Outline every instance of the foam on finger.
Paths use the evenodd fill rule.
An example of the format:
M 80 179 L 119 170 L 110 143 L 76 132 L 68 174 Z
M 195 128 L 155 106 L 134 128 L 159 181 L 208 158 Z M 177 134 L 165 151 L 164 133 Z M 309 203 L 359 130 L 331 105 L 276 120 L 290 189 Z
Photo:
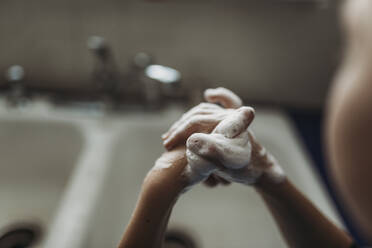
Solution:
M 237 108 L 241 106 L 242 106 L 242 101 L 236 94 L 231 91 L 227 89 L 222 87 L 217 87 L 219 88 L 205 90 L 204 95 L 205 100 L 212 103 L 218 103 L 222 104 L 225 108 Z
M 225 119 L 218 124 L 213 132 L 222 134 L 226 137 L 231 139 L 237 136 L 241 133 L 245 131 L 253 120 L 254 118 L 254 112 L 253 108 L 247 107 L 240 107 L 240 108 L 236 110 L 232 113 Z
M 186 153 L 188 163 L 185 169 L 184 174 L 188 179 L 189 181 L 189 185 L 188 189 L 193 185 L 202 181 L 206 180 L 217 168 L 215 164 L 207 160 L 196 154 L 188 149 L 187 148 Z
M 164 140 L 168 139 L 176 129 L 184 123 L 190 120 L 193 116 L 198 115 L 215 116 L 219 117 L 219 113 L 226 111 L 227 110 L 223 110 L 220 106 L 214 104 L 208 103 L 200 103 L 200 104 L 194 107 L 182 115 L 180 119 L 173 123 L 169 130 L 160 137 Z
M 220 164 L 227 168 L 234 169 L 239 169 L 245 167 L 249 163 L 251 156 L 251 146 L 248 140 L 248 136 L 246 132 L 242 134 L 238 138 L 232 139 L 227 138 L 221 134 L 216 133 L 208 134 L 195 134 L 190 137 L 187 141 L 187 148 L 192 152 L 198 155 L 207 159 L 211 159 L 214 161 L 219 161 Z
M 227 180 L 242 183 L 248 185 L 254 184 L 264 174 L 268 176 L 272 182 L 279 183 L 283 181 L 286 176 L 280 166 L 273 156 L 269 153 L 255 140 L 253 134 L 247 129 L 253 118 L 253 112 L 249 108 L 243 107 L 229 114 L 210 134 L 198 133 L 191 135 L 187 140 L 187 146 L 188 170 L 190 175 L 199 175 L 199 180 L 208 176 L 213 173 L 216 173 Z

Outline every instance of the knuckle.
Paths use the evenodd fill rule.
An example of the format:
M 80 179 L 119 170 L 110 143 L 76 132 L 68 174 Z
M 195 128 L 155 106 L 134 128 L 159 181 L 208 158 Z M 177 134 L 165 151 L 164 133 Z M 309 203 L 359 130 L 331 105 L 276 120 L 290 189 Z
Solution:
M 206 111 L 201 109 L 197 109 L 193 112 L 193 116 L 197 116 L 202 114 L 202 113 Z
M 202 102 L 204 103 L 201 103 L 197 106 L 200 106 L 200 109 L 209 109 L 215 107 L 216 105 L 212 103 L 208 103 Z
M 191 125 L 199 125 L 202 121 L 203 117 L 200 115 L 196 115 L 194 116 L 190 119 L 190 120 L 188 124 Z
M 200 107 L 206 107 L 210 105 L 210 103 L 207 103 L 203 102 L 198 105 Z

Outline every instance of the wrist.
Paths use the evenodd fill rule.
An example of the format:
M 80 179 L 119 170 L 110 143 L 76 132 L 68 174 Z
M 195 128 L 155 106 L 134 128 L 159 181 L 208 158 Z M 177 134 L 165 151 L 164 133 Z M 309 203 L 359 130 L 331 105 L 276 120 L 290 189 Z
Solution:
M 169 169 L 164 169 L 162 170 L 151 170 L 144 179 L 143 186 L 144 189 L 147 189 L 155 194 L 161 195 L 178 196 L 188 185 L 188 181 L 186 177 L 181 173 L 174 173 L 174 171 L 166 171 Z
M 143 185 L 148 188 L 152 188 L 156 189 L 158 194 L 177 194 L 183 191 L 188 185 L 188 181 L 186 176 L 184 172 L 187 165 L 187 161 L 184 147 L 179 147 L 169 151 L 163 153 L 155 163 L 154 167 L 149 171 L 145 178 Z
M 177 160 L 171 161 L 167 161 L 167 164 L 162 163 L 159 167 L 159 159 L 153 168 L 149 172 L 146 176 L 143 183 L 143 187 L 148 189 L 155 194 L 172 197 L 177 197 L 187 187 L 189 183 L 187 178 L 184 172 L 187 164 L 187 160 L 184 156 L 180 156 Z
M 273 155 L 267 151 L 264 147 L 260 147 L 260 148 L 257 153 L 253 154 L 254 159 L 253 163 L 256 168 L 261 168 L 262 173 L 257 181 L 257 182 L 261 181 L 266 185 L 276 185 L 281 183 L 285 180 L 286 176 L 285 173 L 280 165 Z
M 289 182 L 287 178 L 279 164 L 273 164 L 271 167 L 266 169 L 261 176 L 254 186 L 255 190 L 260 194 L 269 195 L 275 198 L 276 197 L 284 192 Z
M 254 185 L 255 188 L 263 190 L 270 190 L 278 188 L 287 181 L 287 178 L 285 177 L 281 177 L 279 181 L 276 177 L 276 174 L 275 176 L 270 173 L 264 172 L 256 182 Z

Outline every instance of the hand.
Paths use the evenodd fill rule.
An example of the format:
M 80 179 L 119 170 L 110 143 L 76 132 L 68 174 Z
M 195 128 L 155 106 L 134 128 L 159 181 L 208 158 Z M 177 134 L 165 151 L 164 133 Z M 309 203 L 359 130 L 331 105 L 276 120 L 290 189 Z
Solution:
M 204 97 L 208 103 L 201 103 L 184 114 L 180 120 L 176 121 L 166 133 L 162 135 L 163 144 L 167 150 L 169 150 L 178 145 L 184 145 L 189 136 L 194 133 L 210 133 L 218 123 L 226 117 L 233 109 L 241 106 L 242 102 L 240 98 L 232 92 L 222 87 L 214 89 L 209 89 L 204 92 Z M 220 103 L 223 107 L 218 106 L 216 103 Z
M 164 236 L 172 209 L 180 194 L 185 188 L 188 182 L 185 177 L 184 172 L 187 162 L 185 154 L 185 147 L 178 147 L 170 151 L 163 153 L 155 163 L 155 165 L 146 176 L 134 211 L 119 246 L 123 248 L 134 247 L 162 247 Z
M 276 160 L 256 141 L 253 135 L 247 128 L 254 119 L 254 112 L 252 108 L 246 107 L 241 107 L 228 115 L 226 118 L 217 125 L 211 134 L 196 133 L 190 136 L 187 141 L 188 177 L 192 179 L 192 183 L 196 183 L 203 180 L 213 173 L 229 181 L 241 183 L 249 185 L 256 183 L 259 178 L 265 174 L 272 182 L 280 182 L 285 176 Z
M 240 107 L 242 105 L 242 101 L 239 97 L 229 90 L 221 87 L 214 89 L 207 89 L 204 93 L 204 98 L 209 103 L 202 103 L 193 108 L 183 115 L 180 120 L 174 123 L 171 127 L 162 137 L 165 148 L 169 150 L 178 145 L 184 145 L 189 136 L 194 133 L 209 133 L 214 129 L 217 124 L 236 108 Z M 220 183 L 225 185 L 230 183 L 222 178 L 212 174 L 208 179 L 204 181 L 205 185 L 213 187 Z M 217 103 L 223 106 L 223 107 L 217 105 Z

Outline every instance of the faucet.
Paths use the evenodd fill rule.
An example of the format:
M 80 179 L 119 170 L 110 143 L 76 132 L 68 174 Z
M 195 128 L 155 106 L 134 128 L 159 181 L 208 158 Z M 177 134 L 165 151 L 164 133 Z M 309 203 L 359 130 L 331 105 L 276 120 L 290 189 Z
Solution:
M 9 84 L 9 91 L 6 97 L 7 103 L 10 106 L 14 107 L 19 106 L 25 103 L 26 101 L 26 92 L 24 84 L 24 80 L 25 74 L 24 69 L 22 66 L 18 65 L 12 65 L 7 69 L 6 74 L 6 78 Z
M 92 51 L 93 54 L 96 59 L 95 67 L 93 70 L 93 79 L 98 85 L 98 89 L 102 91 L 104 101 L 107 103 L 116 103 L 117 93 L 117 89 L 120 82 L 120 78 L 115 61 L 113 56 L 112 51 L 107 42 L 106 39 L 100 36 L 90 36 L 87 42 L 88 49 Z
M 150 108 L 156 108 L 161 104 L 165 97 L 170 96 L 178 89 L 181 82 L 181 73 L 173 68 L 158 64 L 154 63 L 155 59 L 150 55 L 144 52 L 140 52 L 135 55 L 132 62 L 134 70 L 142 90 L 142 94 L 145 104 Z
M 99 88 L 102 92 L 104 101 L 116 107 L 121 101 L 136 102 L 141 101 L 142 105 L 148 108 L 155 108 L 161 105 L 164 99 L 173 94 L 180 84 L 181 80 L 181 73 L 173 68 L 162 65 L 156 64 L 154 57 L 149 54 L 144 52 L 139 52 L 132 58 L 130 70 L 121 78 L 116 65 L 112 51 L 105 38 L 98 36 L 91 36 L 88 40 L 87 44 L 96 59 L 96 63 L 93 72 L 94 81 L 99 84 Z M 122 81 L 126 84 L 121 84 Z

